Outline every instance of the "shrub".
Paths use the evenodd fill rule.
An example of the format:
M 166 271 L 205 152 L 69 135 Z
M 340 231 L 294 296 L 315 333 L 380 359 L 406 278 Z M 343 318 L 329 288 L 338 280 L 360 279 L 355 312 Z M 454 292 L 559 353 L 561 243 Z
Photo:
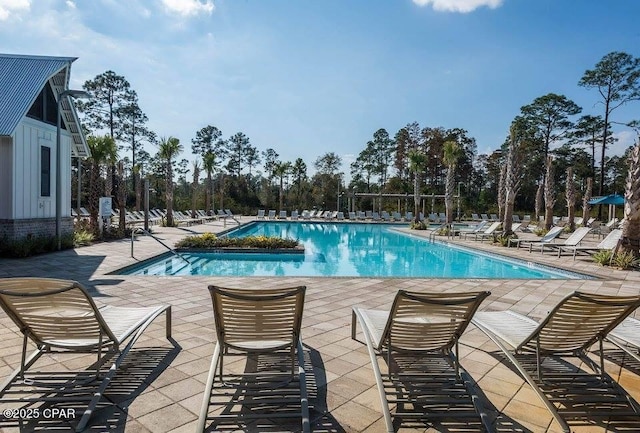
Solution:
M 10 240 L 5 236 L 0 243 L 0 256 L 5 257 L 18 258 L 22 258 L 44 253 L 51 252 L 57 250 L 57 238 L 54 236 L 38 236 L 30 234 L 21 239 L 14 240 Z M 61 245 L 62 249 L 73 248 L 73 234 L 65 235 L 61 238 Z
M 515 234 L 510 234 L 512 235 L 499 235 L 495 237 L 495 241 L 499 243 L 501 246 L 505 247 L 509 247 L 509 243 L 510 239 L 516 239 L 519 237 Z
M 294 248 L 299 246 L 299 241 L 288 238 L 284 238 L 263 236 L 250 236 L 242 238 L 218 238 L 212 233 L 207 233 L 200 235 L 190 236 L 176 243 L 176 248 L 192 248 L 203 249 L 228 247 L 249 248 L 275 249 L 286 248 Z
M 628 269 L 636 267 L 640 264 L 640 260 L 638 257 L 634 256 L 633 252 L 629 251 L 625 251 L 616 254 L 613 256 L 612 263 L 615 266 L 622 269 Z
M 417 230 L 425 230 L 428 228 L 426 223 L 423 221 L 419 221 L 417 222 L 413 221 L 410 225 L 410 229 Z
M 533 231 L 536 235 L 541 237 L 547 234 L 548 232 L 548 230 L 546 228 L 542 227 L 538 227 Z
M 603 266 L 609 265 L 610 261 L 611 263 L 613 253 L 609 250 L 603 250 L 596 252 L 592 257 L 594 261 L 595 262 L 600 265 Z
M 94 241 L 94 237 L 93 233 L 87 230 L 78 230 L 74 232 L 73 241 L 74 247 L 90 245 Z

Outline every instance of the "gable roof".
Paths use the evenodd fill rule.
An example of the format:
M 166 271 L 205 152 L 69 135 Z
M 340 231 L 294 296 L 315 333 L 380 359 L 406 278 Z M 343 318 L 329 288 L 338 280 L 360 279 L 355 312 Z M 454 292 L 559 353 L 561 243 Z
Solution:
M 12 135 L 18 125 L 48 81 L 57 99 L 68 87 L 71 63 L 77 59 L 73 57 L 60 57 L 0 54 L 0 109 L 0 135 Z M 67 130 L 71 133 L 73 142 L 72 155 L 83 157 L 89 156 L 90 152 L 80 125 L 75 108 L 68 100 L 63 100 L 61 106 L 61 115 Z

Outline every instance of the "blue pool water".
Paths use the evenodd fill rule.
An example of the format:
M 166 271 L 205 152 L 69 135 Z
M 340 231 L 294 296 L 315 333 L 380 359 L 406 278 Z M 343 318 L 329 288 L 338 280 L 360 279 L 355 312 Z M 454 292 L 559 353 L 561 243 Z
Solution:
M 296 239 L 305 246 L 305 254 L 233 253 L 181 253 L 185 259 L 168 254 L 161 256 L 152 262 L 127 270 L 122 273 L 137 275 L 200 275 L 223 276 L 345 276 L 378 277 L 546 279 L 575 279 L 588 277 L 497 256 L 477 253 L 470 250 L 424 239 L 394 230 L 393 226 L 382 224 L 357 224 L 290 222 L 258 222 L 249 224 L 227 234 L 231 237 L 242 237 L 252 235 L 280 236 Z

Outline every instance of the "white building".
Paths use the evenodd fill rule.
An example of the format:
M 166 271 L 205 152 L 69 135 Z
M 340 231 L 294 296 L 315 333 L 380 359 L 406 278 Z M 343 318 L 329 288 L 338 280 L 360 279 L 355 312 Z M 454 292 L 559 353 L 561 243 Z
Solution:
M 68 89 L 71 65 L 76 58 L 0 54 L 0 243 L 3 238 L 18 239 L 31 235 L 55 235 L 56 213 L 56 129 L 59 94 Z M 73 220 L 71 216 L 71 157 L 88 157 L 90 153 L 71 98 L 63 98 L 61 105 L 62 122 L 61 127 L 61 230 L 63 235 L 73 230 Z

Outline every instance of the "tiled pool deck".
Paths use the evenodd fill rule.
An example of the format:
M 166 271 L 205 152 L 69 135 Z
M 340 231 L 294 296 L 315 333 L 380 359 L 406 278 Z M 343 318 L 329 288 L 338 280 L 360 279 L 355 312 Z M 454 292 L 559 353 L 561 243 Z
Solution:
M 289 286 L 304 284 L 307 288 L 302 334 L 309 362 L 313 366 L 312 415 L 314 432 L 384 432 L 377 391 L 366 347 L 350 338 L 351 307 L 355 305 L 388 308 L 398 289 L 442 291 L 488 289 L 493 293 L 481 306 L 481 310 L 513 309 L 540 319 L 565 295 L 575 290 L 613 294 L 638 294 L 640 290 L 640 273 L 619 271 L 599 267 L 586 258 L 573 258 L 503 248 L 471 241 L 454 241 L 474 247 L 599 276 L 598 280 L 473 280 L 250 277 L 226 278 L 204 277 L 146 277 L 108 274 L 112 271 L 163 252 L 164 248 L 148 236 L 135 240 L 132 259 L 130 241 L 117 241 L 25 259 L 0 259 L 0 277 L 38 276 L 78 280 L 89 288 L 98 303 L 117 305 L 150 305 L 167 302 L 173 306 L 173 335 L 178 348 L 164 338 L 164 320 L 158 320 L 146 332 L 129 355 L 130 361 L 107 391 L 105 402 L 91 420 L 87 431 L 146 432 L 194 432 L 215 339 L 213 314 L 207 284 L 235 287 Z M 461 362 L 478 386 L 481 397 L 498 432 L 560 432 L 559 427 L 528 386 L 514 371 L 500 362 L 497 347 L 471 325 L 461 339 Z M 555 391 L 579 413 L 569 421 L 574 432 L 640 431 L 640 417 L 626 418 L 613 411 L 608 418 L 594 418 L 569 388 Z M 22 339 L 12 321 L 1 311 L 0 316 L 0 381 L 4 379 L 20 362 Z M 606 361 L 606 370 L 636 401 L 640 401 L 640 367 L 612 352 Z M 93 356 L 44 356 L 39 364 L 55 371 L 82 370 L 93 362 Z M 153 228 L 157 236 L 170 245 L 191 232 L 222 231 L 222 222 L 183 228 Z M 21 429 L 6 423 L 0 425 L 0 431 L 68 431 L 71 425 L 61 420 L 40 420 Z M 476 431 L 472 425 L 438 423 L 412 427 L 401 426 L 399 431 L 440 432 Z M 225 365 L 232 370 L 244 369 L 244 361 L 239 360 Z M 262 429 L 250 426 L 236 431 L 258 431 Z M 387 364 L 380 362 L 384 372 Z

